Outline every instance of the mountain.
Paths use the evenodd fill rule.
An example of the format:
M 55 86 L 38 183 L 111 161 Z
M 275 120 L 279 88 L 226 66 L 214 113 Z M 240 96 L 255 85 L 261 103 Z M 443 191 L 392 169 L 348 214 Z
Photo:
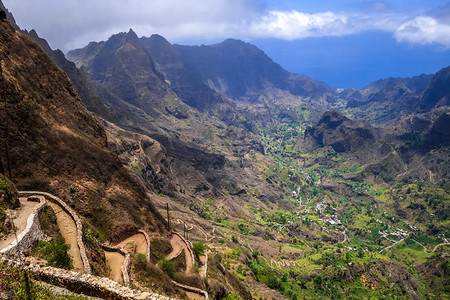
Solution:
M 324 114 L 316 124 L 306 129 L 304 135 L 298 139 L 297 146 L 300 151 L 320 153 L 325 153 L 325 157 L 321 157 L 321 163 L 329 167 L 338 167 L 339 161 L 335 159 L 335 155 L 343 156 L 345 161 L 351 161 L 360 165 L 360 172 L 344 175 L 344 177 L 360 180 L 372 176 L 382 181 L 389 181 L 395 178 L 410 182 L 430 182 L 445 184 L 448 172 L 446 165 L 450 162 L 448 158 L 448 146 L 449 136 L 446 129 L 449 124 L 449 114 L 442 110 L 436 118 L 428 115 L 416 116 L 408 116 L 388 127 L 377 128 L 362 120 L 352 120 L 335 111 L 331 111 Z
M 244 156 L 259 156 L 253 152 L 263 153 L 264 150 L 256 137 L 244 127 L 230 126 L 208 113 L 189 105 L 189 101 L 183 102 L 171 88 L 176 83 L 164 78 L 160 70 L 169 72 L 153 62 L 153 58 L 145 49 L 142 42 L 133 31 L 112 36 L 107 42 L 91 43 L 87 47 L 69 52 L 67 56 L 78 64 L 86 67 L 92 80 L 116 96 L 114 102 L 104 98 L 106 103 L 116 111 L 121 120 L 122 128 L 117 128 L 112 124 L 104 123 L 110 135 L 110 146 L 113 151 L 122 157 L 125 164 L 139 163 L 141 171 L 136 176 L 141 178 L 149 188 L 175 198 L 189 205 L 198 206 L 208 198 L 220 198 L 234 208 L 229 214 L 234 217 L 243 210 L 236 204 L 243 198 L 248 197 L 246 190 L 256 187 L 260 189 L 258 201 L 269 205 L 276 200 L 276 194 L 283 190 L 279 185 L 264 188 L 265 178 L 260 170 Z M 236 114 L 234 104 L 202 84 L 194 81 L 188 81 L 185 73 L 177 83 L 188 82 L 195 84 L 207 94 L 221 101 L 212 101 L 211 105 L 224 103 Z M 161 38 L 154 36 L 153 47 L 162 47 L 165 43 Z M 145 145 L 156 144 L 159 152 L 154 153 Z M 247 166 L 253 171 L 244 176 L 241 170 Z M 139 155 L 134 149 L 142 149 Z M 198 101 L 210 101 L 206 98 Z M 188 95 L 181 92 L 182 97 Z M 217 214 L 223 214 L 220 209 Z M 196 96 L 206 95 L 201 93 Z
M 218 117 L 228 124 L 231 124 L 235 118 L 237 108 L 233 102 L 207 86 L 201 81 L 192 76 L 186 68 L 179 54 L 175 50 L 171 44 L 161 36 L 157 35 L 153 35 L 149 38 L 142 37 L 140 40 L 142 45 L 154 60 L 157 70 L 162 73 L 170 85 L 171 89 L 188 105 L 202 112 L 206 112 Z
M 221 43 L 207 46 L 187 46 L 173 45 L 175 52 L 178 53 L 185 67 L 196 79 L 200 80 L 214 90 L 233 99 L 246 102 L 252 102 L 256 100 L 261 92 L 267 89 L 275 89 L 286 90 L 296 96 L 317 96 L 328 93 L 331 93 L 335 90 L 329 87 L 325 83 L 316 81 L 304 75 L 300 75 L 289 73 L 267 56 L 263 51 L 252 45 L 239 40 L 229 39 Z
M 13 15 L 4 5 L 0 0 L 0 9 L 4 12 L 7 19 L 10 24 L 14 29 L 18 30 L 20 29 L 18 25 L 16 23 L 15 19 Z
M 304 138 L 299 141 L 301 145 L 300 148 L 302 148 L 306 151 L 313 151 L 320 147 L 331 147 L 336 153 L 355 153 L 361 150 L 367 151 L 367 149 L 376 150 L 375 144 L 376 145 L 381 136 L 381 132 L 365 121 L 352 120 L 337 112 L 333 111 L 324 113 L 324 114 L 317 124 L 305 130 Z M 371 152 L 369 156 L 374 155 Z
M 1 153 L 2 160 L 9 156 L 13 181 L 20 190 L 44 190 L 59 196 L 80 214 L 94 234 L 113 241 L 137 230 L 136 226 L 159 232 L 164 232 L 164 225 L 162 217 L 155 209 L 143 186 L 133 179 L 122 165 L 118 157 L 108 150 L 105 130 L 81 101 L 67 76 L 35 42 L 25 35 L 17 31 L 7 22 L 0 21 L 0 45 L 1 75 L 0 82 L 2 115 L 1 122 L 1 136 L 9 148 L 8 154 L 2 146 Z M 106 266 L 98 245 L 88 249 L 88 255 L 94 266 L 94 273 L 104 274 Z M 9 165 L 2 161 L 3 165 Z
M 62 51 L 58 50 L 53 50 L 49 45 L 47 41 L 39 36 L 35 30 L 28 31 L 22 31 L 27 35 L 42 47 L 42 48 L 52 59 L 67 75 L 70 79 L 79 96 L 90 111 L 99 116 L 106 119 L 117 123 L 120 122 L 117 115 L 107 106 L 105 104 L 99 95 L 101 92 L 99 91 L 100 87 L 96 86 L 90 79 L 86 70 L 82 68 L 78 69 L 73 62 L 67 60 Z
M 439 106 L 450 106 L 450 66 L 439 71 L 433 76 L 432 80 L 427 88 L 424 92 L 417 109 L 420 112 L 424 112 L 429 111 L 433 108 Z
M 407 115 L 413 113 L 418 109 L 421 99 L 432 80 L 433 75 L 421 75 L 410 78 L 390 78 L 377 81 L 358 91 L 352 90 L 348 90 L 342 93 L 342 97 L 346 100 L 346 109 L 356 118 L 363 118 L 376 124 L 387 125 L 398 120 Z
M 17 32 L 3 44 L 1 91 L 5 94 L 6 122 L 1 131 L 11 149 L 15 181 L 20 188 L 45 189 L 58 194 L 80 214 L 98 239 L 114 242 L 145 227 L 151 235 L 151 262 L 144 265 L 141 257 L 133 255 L 131 277 L 134 286 L 157 287 L 163 277 L 207 290 L 211 298 L 321 299 L 358 297 L 363 298 L 447 298 L 448 275 L 447 260 L 449 234 L 449 116 L 447 96 L 448 71 L 444 69 L 434 75 L 422 75 L 412 78 L 390 78 L 375 82 L 361 90 L 337 90 L 306 76 L 289 73 L 252 45 L 231 39 L 215 45 L 189 46 L 173 45 L 159 35 L 141 39 L 131 30 L 67 53 L 70 63 L 59 50 L 54 51 L 33 31 L 28 32 L 61 68 L 56 67 L 37 45 Z M 168 263 L 163 260 L 170 251 L 170 244 L 165 238 L 164 221 L 158 211 L 169 218 L 172 230 L 183 234 L 191 241 L 199 272 L 185 273 L 185 253 Z M 96 247 L 90 255 L 98 274 L 105 274 L 107 268 Z M 207 263 L 200 252 L 207 250 Z M 200 275 L 207 265 L 206 278 Z M 73 85 L 60 69 L 66 71 Z M 126 249 L 137 250 L 129 243 Z

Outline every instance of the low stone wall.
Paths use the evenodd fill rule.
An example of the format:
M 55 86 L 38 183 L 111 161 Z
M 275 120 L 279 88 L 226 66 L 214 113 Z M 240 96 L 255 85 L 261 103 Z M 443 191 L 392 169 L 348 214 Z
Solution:
M 205 298 L 205 300 L 209 300 L 209 296 L 207 292 L 203 290 L 193 287 L 181 284 L 175 281 L 172 281 L 174 284 L 181 288 L 185 290 L 199 294 L 204 296 Z M 187 240 L 180 234 L 176 232 L 172 232 L 172 234 L 175 234 L 179 236 L 183 241 L 186 245 L 191 257 L 193 263 L 194 262 L 195 262 L 194 254 L 192 248 L 193 250 L 193 246 L 192 243 L 188 240 Z
M 38 199 L 34 199 L 40 202 L 37 207 L 33 209 L 32 213 L 27 217 L 27 223 L 25 228 L 10 245 L 5 248 L 0 250 L 0 254 L 11 256 L 19 256 L 31 249 L 35 242 L 43 237 L 43 233 L 41 231 L 39 220 L 39 212 L 44 209 L 47 205 L 43 196 Z
M 2 259 L 22 269 L 27 270 L 32 274 L 34 278 L 51 284 L 64 287 L 69 290 L 76 293 L 81 293 L 89 296 L 98 297 L 105 299 L 136 300 L 172 300 L 173 298 L 129 288 L 121 285 L 105 277 L 100 277 L 89 274 L 83 274 L 76 272 L 50 267 L 43 267 L 36 265 L 27 265 L 21 264 L 17 261 Z
M 201 274 L 203 278 L 206 278 L 207 273 L 208 259 L 208 255 L 209 254 L 205 253 L 205 257 L 204 268 L 203 273 Z
M 177 286 L 187 291 L 196 293 L 205 297 L 205 300 L 209 300 L 209 296 L 207 292 L 203 290 L 190 286 L 184 285 L 172 280 L 172 283 Z
M 146 255 L 147 257 L 147 261 L 150 262 L 151 252 L 150 253 L 151 249 L 151 242 L 150 238 L 147 233 L 143 230 L 139 230 L 138 232 L 143 234 L 146 240 L 147 244 L 147 251 Z
M 125 286 L 128 286 L 130 283 L 130 279 L 129 274 L 131 270 L 131 257 L 130 253 L 126 250 L 120 247 L 110 246 L 102 244 L 101 247 L 105 250 L 111 252 L 117 252 L 124 256 L 125 258 L 121 268 L 122 278 Z
M 83 237 L 82 224 L 81 220 L 73 209 L 69 206 L 61 199 L 49 193 L 36 191 L 19 191 L 19 195 L 40 195 L 45 197 L 49 200 L 57 204 L 62 207 L 64 211 L 65 211 L 71 216 L 75 223 L 77 228 L 77 244 L 79 248 L 81 257 L 83 264 L 85 274 L 91 274 L 91 269 L 82 238 Z

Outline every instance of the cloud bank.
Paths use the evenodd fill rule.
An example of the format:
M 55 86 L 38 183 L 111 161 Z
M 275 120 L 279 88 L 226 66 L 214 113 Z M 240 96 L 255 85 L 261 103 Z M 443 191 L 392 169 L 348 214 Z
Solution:
M 360 11 L 344 12 L 335 12 L 331 11 L 308 13 L 295 10 L 277 10 L 257 0 L 197 0 L 193 1 L 179 0 L 110 0 L 106 3 L 102 0 L 3 0 L 4 4 L 12 11 L 21 27 L 29 29 L 34 28 L 54 46 L 65 51 L 86 45 L 90 41 L 106 40 L 112 34 L 132 28 L 140 35 L 148 36 L 154 33 L 161 34 L 172 42 L 195 40 L 217 40 L 230 37 L 245 39 L 273 38 L 291 40 L 315 37 L 350 35 L 367 31 L 380 31 L 391 32 L 397 41 L 420 45 L 437 44 L 450 49 L 450 9 L 440 9 L 439 13 L 431 11 L 405 12 L 391 10 L 389 5 L 381 1 L 365 1 Z

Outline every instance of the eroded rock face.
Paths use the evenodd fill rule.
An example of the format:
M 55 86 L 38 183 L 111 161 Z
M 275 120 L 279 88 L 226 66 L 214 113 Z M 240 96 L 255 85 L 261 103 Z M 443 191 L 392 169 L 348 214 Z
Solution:
M 435 74 L 430 84 L 424 93 L 422 98 L 421 98 L 419 106 L 417 110 L 420 112 L 424 112 L 429 111 L 435 107 L 444 106 L 450 105 L 450 67 L 442 69 Z
M 449 146 L 450 144 L 450 113 L 444 113 L 439 116 L 439 117 L 434 123 L 429 133 L 429 136 L 427 140 L 427 143 L 434 145 L 438 145 Z
M 299 147 L 304 150 L 311 151 L 317 148 L 330 146 L 335 151 L 339 153 L 353 153 L 367 148 L 367 145 L 375 145 L 377 140 L 381 136 L 380 131 L 375 128 L 366 122 L 362 121 L 355 121 L 350 119 L 335 111 L 325 113 L 316 125 L 307 129 L 303 138 L 299 140 Z

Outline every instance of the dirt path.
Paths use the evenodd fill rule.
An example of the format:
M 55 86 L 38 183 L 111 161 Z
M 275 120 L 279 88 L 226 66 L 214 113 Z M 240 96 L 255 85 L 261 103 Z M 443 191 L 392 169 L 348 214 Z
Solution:
M 435 252 L 436 251 L 438 247 L 448 245 L 446 246 L 450 246 L 450 243 L 446 242 L 444 243 L 443 243 L 436 245 L 432 252 Z
M 170 240 L 171 245 L 173 250 L 172 251 L 166 258 L 169 260 L 176 258 L 183 251 L 185 252 L 186 264 L 186 273 L 190 273 L 192 269 L 193 265 L 193 263 L 188 247 L 184 242 L 178 235 L 174 234 L 173 234 Z
M 10 211 L 13 220 L 12 220 L 16 228 L 16 234 L 18 235 L 25 229 L 27 224 L 27 220 L 29 216 L 37 206 L 40 202 L 28 201 L 26 197 L 20 197 L 19 199 L 21 205 L 19 209 L 14 210 Z M 0 239 L 0 250 L 8 246 L 15 240 L 16 236 L 14 233 L 12 233 L 4 239 Z
M 204 296 L 194 292 L 185 291 L 185 292 L 187 296 L 190 300 L 204 300 L 205 298 Z
M 121 284 L 123 284 L 122 271 L 122 266 L 124 262 L 125 258 L 121 253 L 110 251 L 104 251 L 107 265 L 109 266 L 111 271 L 108 277 L 112 280 L 117 282 Z
M 57 223 L 61 233 L 65 240 L 70 246 L 70 248 L 67 253 L 72 257 L 74 270 L 78 272 L 83 273 L 84 269 L 77 241 L 77 230 L 76 225 L 74 221 L 70 215 L 66 212 L 58 205 L 50 201 L 47 201 L 48 206 L 50 206 L 54 211 L 57 219 Z
M 126 244 L 131 242 L 132 243 L 134 242 L 136 249 L 135 248 L 136 253 L 141 253 L 147 255 L 147 253 L 148 245 L 144 235 L 142 233 L 138 233 L 124 240 L 116 245 L 118 247 L 125 247 Z

